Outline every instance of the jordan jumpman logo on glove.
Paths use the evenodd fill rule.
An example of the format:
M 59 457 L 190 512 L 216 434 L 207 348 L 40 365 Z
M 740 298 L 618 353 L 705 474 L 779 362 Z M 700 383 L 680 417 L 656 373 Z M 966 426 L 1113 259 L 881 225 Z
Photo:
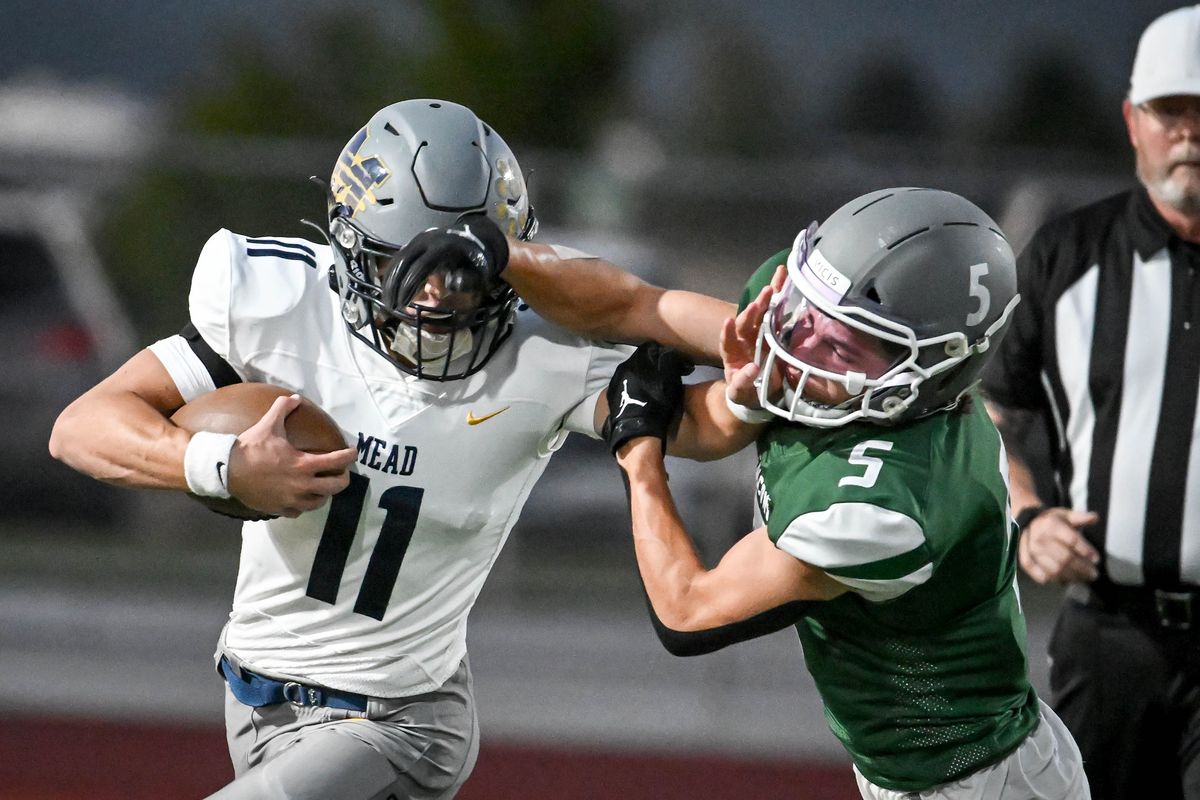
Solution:
M 633 404 L 639 406 L 645 406 L 648 404 L 644 401 L 638 400 L 630 396 L 628 392 L 628 378 L 622 382 L 622 387 L 620 407 L 617 412 L 618 417 L 622 415 L 628 405 Z
M 644 436 L 653 436 L 660 440 L 665 451 L 667 437 L 682 413 L 683 388 L 682 377 L 693 372 L 693 365 L 679 353 L 656 343 L 639 346 L 630 357 L 617 368 L 610 382 L 606 396 L 609 404 L 610 414 L 603 427 L 602 433 L 613 454 L 628 440 Z

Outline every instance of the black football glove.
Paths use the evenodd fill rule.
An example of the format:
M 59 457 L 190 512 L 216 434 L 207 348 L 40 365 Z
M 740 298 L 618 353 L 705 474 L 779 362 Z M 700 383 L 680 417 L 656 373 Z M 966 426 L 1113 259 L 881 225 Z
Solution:
M 617 368 L 610 382 L 607 392 L 609 415 L 603 426 L 602 434 L 613 454 L 628 440 L 644 436 L 653 436 L 659 438 L 665 451 L 669 431 L 681 416 L 683 395 L 682 376 L 690 374 L 695 367 L 679 352 L 653 342 L 638 347 L 630 357 Z
M 391 270 L 384 285 L 384 299 L 394 308 L 405 307 L 431 274 L 440 269 L 457 278 L 458 285 L 447 287 L 456 290 L 474 290 L 491 291 L 499 282 L 499 275 L 508 264 L 509 252 L 507 240 L 497 225 L 482 213 L 472 213 L 445 227 L 426 230 L 414 237 L 395 256 L 401 263 L 401 268 Z

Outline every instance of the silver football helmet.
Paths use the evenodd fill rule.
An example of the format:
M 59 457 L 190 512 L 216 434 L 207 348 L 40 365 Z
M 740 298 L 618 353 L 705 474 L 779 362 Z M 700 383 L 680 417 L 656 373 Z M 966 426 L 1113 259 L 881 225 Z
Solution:
M 466 214 L 484 213 L 508 235 L 528 240 L 538 227 L 517 159 L 501 137 L 466 107 L 442 100 L 406 100 L 383 108 L 346 144 L 335 165 L 330 183 L 328 230 L 334 254 L 333 284 L 339 296 L 341 312 L 352 333 L 407 373 L 430 380 L 454 380 L 474 373 L 483 366 L 510 333 L 517 297 L 503 281 L 483 286 L 477 276 L 446 270 L 436 275 L 448 291 L 472 298 L 470 303 L 458 303 L 453 311 L 413 303 L 414 281 L 403 281 L 404 265 L 395 255 L 418 232 L 452 224 Z
M 836 427 L 858 420 L 888 424 L 914 419 L 955 405 L 972 386 L 1003 333 L 1018 301 L 1015 261 L 1011 247 L 993 220 L 972 203 L 950 192 L 916 188 L 894 188 L 867 193 L 836 210 L 819 228 L 815 223 L 798 235 L 787 261 L 787 281 L 773 298 L 760 330 L 756 358 L 760 366 L 759 400 L 764 408 L 789 420 L 819 427 Z M 878 340 L 879 352 L 888 354 L 881 374 L 826 369 L 797 357 L 791 336 L 800 320 L 815 311 Z M 805 397 L 805 385 L 815 377 L 836 382 L 851 398 L 832 407 Z M 770 390 L 772 372 L 786 373 L 781 397 Z

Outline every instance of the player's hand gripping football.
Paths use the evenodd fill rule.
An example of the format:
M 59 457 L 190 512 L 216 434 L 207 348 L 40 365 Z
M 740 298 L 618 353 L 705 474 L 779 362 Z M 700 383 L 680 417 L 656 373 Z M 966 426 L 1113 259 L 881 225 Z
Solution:
M 399 278 L 385 287 L 386 299 L 396 307 L 403 307 L 424 284 L 428 276 L 441 269 L 456 273 L 475 272 L 482 280 L 482 286 L 489 288 L 495 285 L 508 262 L 509 250 L 507 241 L 499 227 L 482 213 L 473 213 L 460 218 L 454 225 L 426 230 L 412 238 L 396 255 L 405 267 L 391 273 Z
M 682 377 L 693 372 L 693 365 L 679 352 L 652 342 L 638 347 L 630 357 L 617 368 L 610 382 L 606 395 L 609 407 L 609 415 L 603 426 L 602 434 L 614 455 L 629 440 L 640 437 L 654 437 L 659 439 L 665 452 L 667 437 L 682 413 L 683 388 Z
M 728 396 L 734 402 L 751 409 L 761 408 L 757 393 L 756 381 L 759 377 L 760 369 L 754 358 L 760 330 L 774 294 L 782 289 L 786 276 L 786 268 L 780 265 L 770 283 L 734 318 L 726 320 L 721 332 L 720 351 L 723 363 Z M 777 373 L 766 377 L 771 381 L 768 394 L 774 395 L 781 384 L 782 377 Z
M 307 453 L 295 448 L 288 440 L 284 420 L 301 402 L 299 395 L 290 395 L 277 398 L 267 412 L 256 424 L 239 435 L 230 455 L 228 484 L 231 494 L 246 505 L 269 514 L 293 517 L 320 507 L 333 495 L 345 488 L 349 482 L 348 468 L 358 454 L 354 447 L 325 453 Z

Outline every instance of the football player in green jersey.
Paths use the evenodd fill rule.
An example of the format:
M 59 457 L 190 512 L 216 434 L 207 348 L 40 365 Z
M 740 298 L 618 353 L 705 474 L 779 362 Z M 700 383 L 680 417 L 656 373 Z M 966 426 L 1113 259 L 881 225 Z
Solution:
M 554 256 L 515 242 L 504 277 L 544 315 L 569 307 L 572 327 L 625 340 L 651 338 L 707 355 L 718 330 L 725 382 L 682 386 L 686 361 L 658 344 L 643 345 L 618 369 L 607 392 L 610 415 L 604 433 L 627 479 L 636 552 L 656 631 L 671 653 L 692 656 L 794 625 L 833 731 L 849 752 L 863 797 L 1021 800 L 1090 797 L 1077 746 L 1065 728 L 1029 685 L 1024 626 L 1015 579 L 1015 531 L 1009 505 L 1004 446 L 972 388 L 1018 302 L 1013 252 L 994 222 L 976 206 L 951 192 L 908 188 L 874 191 L 848 203 L 759 268 L 747 285 L 740 314 L 722 325 L 684 294 L 658 293 L 602 264 L 574 258 L 570 271 Z M 663 452 L 713 458 L 758 437 L 758 524 L 709 571 L 700 562 L 670 495 Z
M 866 798 L 1084 798 L 1090 796 L 1076 745 L 1050 709 L 1039 701 L 1028 680 L 1024 626 L 1015 579 L 1015 530 L 1010 516 L 1004 446 L 972 388 L 1017 302 L 1014 260 L 1009 246 L 993 221 L 963 197 L 932 190 L 893 189 L 863 195 L 799 235 L 793 248 L 766 262 L 748 283 L 743 312 L 722 337 L 731 412 L 748 422 L 771 423 L 758 439 L 760 527 L 740 540 L 711 571 L 699 562 L 670 496 L 662 454 L 679 398 L 679 360 L 655 345 L 643 346 L 612 378 L 608 438 L 627 479 L 638 562 L 661 638 L 675 652 L 702 652 L 794 623 L 826 709 L 828 724 L 852 756 L 860 790 Z M 705 422 L 684 417 L 677 437 Z

